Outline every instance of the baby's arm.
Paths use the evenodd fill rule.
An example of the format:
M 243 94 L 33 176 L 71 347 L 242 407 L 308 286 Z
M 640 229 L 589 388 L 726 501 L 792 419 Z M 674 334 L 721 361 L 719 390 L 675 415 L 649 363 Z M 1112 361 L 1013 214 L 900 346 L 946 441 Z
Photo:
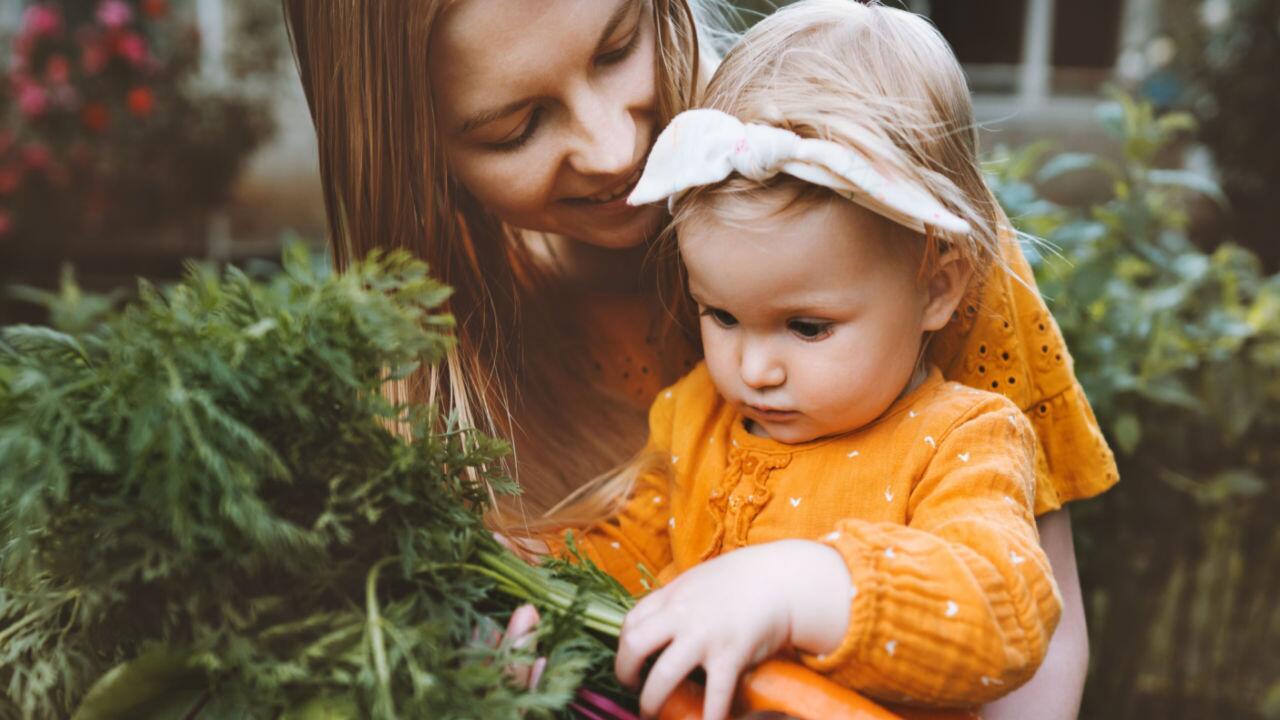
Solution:
M 911 496 L 908 526 L 853 520 L 843 521 L 822 541 L 840 553 L 849 572 L 853 592 L 845 633 L 833 650 L 804 660 L 843 684 L 886 699 L 944 705 L 975 705 L 1001 696 L 1029 679 L 1043 658 L 1060 612 L 1060 598 L 1047 560 L 1038 542 L 1032 510 L 1034 441 L 1029 422 L 1009 401 L 996 397 L 981 402 L 936 441 L 936 454 Z

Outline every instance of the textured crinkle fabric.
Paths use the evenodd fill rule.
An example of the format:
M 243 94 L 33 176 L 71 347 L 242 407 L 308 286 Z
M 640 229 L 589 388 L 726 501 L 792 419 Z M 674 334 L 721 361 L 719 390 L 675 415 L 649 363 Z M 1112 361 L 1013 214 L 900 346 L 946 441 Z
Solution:
M 1070 502 L 1093 497 L 1111 488 L 1119 479 L 1115 459 L 1105 440 L 1085 394 L 1074 376 L 1072 361 L 1058 327 L 1035 286 L 1034 278 L 1012 231 L 1003 232 L 1003 267 L 993 267 L 981 283 L 976 283 L 949 326 L 930 339 L 929 357 L 948 380 L 1004 395 L 1026 414 L 1035 430 L 1039 451 L 1036 463 L 1036 515 L 1055 510 Z M 658 346 L 660 321 L 638 300 L 601 295 L 590 299 L 584 311 L 591 327 L 598 329 L 594 368 L 604 382 L 642 408 L 651 402 L 657 391 L 693 367 L 698 353 L 689 345 Z
M 791 446 L 750 434 L 742 417 L 720 399 L 703 364 L 659 396 L 651 406 L 648 454 L 659 457 L 661 470 L 643 473 L 620 514 L 577 534 L 586 554 L 634 591 L 641 590 L 648 570 L 662 584 L 703 560 L 748 545 L 798 537 L 828 544 L 843 556 L 853 581 L 849 630 L 837 649 L 824 657 L 803 657 L 804 662 L 851 688 L 887 700 L 959 706 L 980 704 L 1006 693 L 1031 677 L 1044 655 L 1060 611 L 1060 600 L 1047 559 L 1040 547 L 1034 520 L 1036 444 L 1030 421 L 1007 398 L 945 380 L 936 368 L 922 385 L 896 402 L 878 421 L 849 434 Z
M 1036 514 L 1041 515 L 1069 502 L 1099 495 L 1120 480 L 1115 459 L 1104 438 L 1094 414 L 1074 374 L 1073 364 L 1058 326 L 1037 289 L 1033 275 L 1014 233 L 1007 229 L 1002 233 L 1002 265 L 993 267 L 965 298 L 949 326 L 930 340 L 930 360 L 941 368 L 946 379 L 1006 396 L 1026 414 L 1035 430 L 1038 444 Z

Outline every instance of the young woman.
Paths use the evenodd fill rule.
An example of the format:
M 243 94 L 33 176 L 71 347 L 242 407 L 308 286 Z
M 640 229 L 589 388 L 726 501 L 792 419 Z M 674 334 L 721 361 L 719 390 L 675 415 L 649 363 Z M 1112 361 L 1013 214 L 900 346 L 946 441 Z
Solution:
M 319 142 L 319 161 L 335 259 L 340 266 L 376 248 L 407 248 L 430 263 L 436 275 L 456 289 L 450 308 L 459 321 L 457 347 L 445 364 L 393 390 L 406 400 L 439 401 L 463 422 L 509 438 L 515 449 L 511 468 L 524 489 L 523 507 L 506 507 L 506 518 L 537 518 L 588 479 L 617 466 L 645 442 L 645 409 L 658 389 L 674 381 L 699 358 L 694 324 L 673 319 L 657 290 L 661 280 L 644 261 L 647 244 L 664 221 L 660 208 L 631 208 L 624 203 L 654 139 L 671 117 L 693 104 L 707 65 L 708 10 L 681 0 L 543 0 L 532 4 L 488 0 L 421 0 L 387 3 L 365 0 L 283 0 Z M 1037 504 L 1041 539 L 1063 594 L 1064 613 L 1044 664 L 1032 682 L 984 712 L 985 717 L 1074 716 L 1087 666 L 1087 640 L 1065 502 L 1099 493 L 1116 481 L 1114 465 L 1073 374 L 1061 337 L 1040 298 L 1007 277 L 991 276 L 976 286 L 951 324 L 931 343 L 931 358 L 949 379 L 1005 394 L 1027 413 L 1040 441 Z M 1006 264 L 1027 275 L 1017 244 L 1006 244 Z

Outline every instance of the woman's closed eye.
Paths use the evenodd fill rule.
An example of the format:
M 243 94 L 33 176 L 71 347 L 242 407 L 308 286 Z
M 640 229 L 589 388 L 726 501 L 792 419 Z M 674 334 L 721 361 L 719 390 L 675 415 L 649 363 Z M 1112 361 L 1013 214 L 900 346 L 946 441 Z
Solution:
M 642 25 L 638 22 L 624 46 L 602 54 L 596 57 L 595 63 L 599 66 L 609 66 L 619 64 L 629 57 L 639 44 L 641 37 Z
M 709 317 L 719 326 L 725 328 L 730 328 L 736 326 L 738 322 L 737 318 L 725 311 L 717 308 L 710 307 L 706 307 L 699 313 L 703 316 Z
M 540 123 L 543 111 L 542 107 L 535 107 L 529 114 L 527 119 L 522 128 L 518 128 L 514 137 L 486 144 L 492 149 L 499 152 L 509 152 L 518 149 L 528 141 L 536 131 Z
M 787 321 L 787 329 L 800 338 L 807 341 L 815 341 L 823 339 L 830 335 L 834 324 L 828 321 L 809 319 L 792 319 Z

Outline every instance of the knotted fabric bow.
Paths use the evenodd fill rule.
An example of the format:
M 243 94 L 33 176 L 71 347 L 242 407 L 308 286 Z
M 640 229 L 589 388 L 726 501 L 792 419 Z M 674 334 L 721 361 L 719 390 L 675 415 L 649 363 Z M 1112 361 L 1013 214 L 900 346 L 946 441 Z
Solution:
M 695 109 L 678 114 L 659 136 L 652 149 L 641 177 L 627 201 L 634 206 L 666 199 L 673 201 L 690 188 L 718 183 L 734 172 L 761 184 L 781 172 L 833 190 L 852 201 L 899 224 L 924 234 L 927 226 L 961 236 L 970 232 L 970 225 L 912 182 L 888 176 L 875 169 L 867 158 L 849 148 L 824 140 L 804 138 L 790 131 L 767 125 L 745 124 L 729 114 L 710 109 Z

